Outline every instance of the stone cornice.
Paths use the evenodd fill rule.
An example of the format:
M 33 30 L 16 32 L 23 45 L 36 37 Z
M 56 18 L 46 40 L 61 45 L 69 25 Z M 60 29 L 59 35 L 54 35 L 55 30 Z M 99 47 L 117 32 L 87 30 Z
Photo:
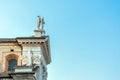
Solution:
M 16 40 L 15 38 L 0 38 L 0 43 L 3 43 L 14 42 L 15 44 Z

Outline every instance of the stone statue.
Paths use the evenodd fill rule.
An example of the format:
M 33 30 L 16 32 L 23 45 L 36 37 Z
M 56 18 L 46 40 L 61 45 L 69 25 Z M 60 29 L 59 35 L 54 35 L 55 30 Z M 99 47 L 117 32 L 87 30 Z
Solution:
M 40 16 L 37 16 L 37 25 L 36 30 L 39 30 L 41 25 L 41 20 Z
M 44 23 L 45 25 L 44 19 L 43 17 L 41 23 L 42 24 L 41 28 L 43 31 Z
M 45 24 L 44 19 L 43 17 L 41 20 L 40 16 L 37 16 L 37 25 L 36 30 L 43 30 L 44 24 Z

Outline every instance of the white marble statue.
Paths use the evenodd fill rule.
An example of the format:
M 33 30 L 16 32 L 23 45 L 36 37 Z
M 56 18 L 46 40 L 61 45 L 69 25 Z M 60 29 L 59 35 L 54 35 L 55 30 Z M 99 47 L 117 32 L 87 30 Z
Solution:
M 41 20 L 40 16 L 37 16 L 37 25 L 36 30 L 39 30 L 41 25 Z
M 44 18 L 42 18 L 41 23 L 41 27 L 42 31 L 45 23 L 44 20 Z
M 45 24 L 44 19 L 43 17 L 41 20 L 40 16 L 37 16 L 37 25 L 36 30 L 43 30 L 44 24 Z

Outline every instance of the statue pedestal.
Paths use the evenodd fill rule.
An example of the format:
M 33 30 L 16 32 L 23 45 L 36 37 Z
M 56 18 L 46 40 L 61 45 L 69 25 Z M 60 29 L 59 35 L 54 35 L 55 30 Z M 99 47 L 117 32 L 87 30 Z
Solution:
M 38 37 L 45 36 L 45 31 L 43 30 L 34 30 L 35 35 L 33 36 Z

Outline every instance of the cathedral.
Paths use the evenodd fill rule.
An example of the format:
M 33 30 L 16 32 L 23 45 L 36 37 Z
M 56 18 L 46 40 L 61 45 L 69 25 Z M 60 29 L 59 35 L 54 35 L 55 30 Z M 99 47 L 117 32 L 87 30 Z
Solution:
M 37 20 L 37 25 L 34 31 L 34 35 L 29 37 L 25 37 L 7 38 L 0 38 L 0 80 L 47 80 L 48 73 L 47 72 L 47 65 L 51 63 L 50 46 L 49 40 L 49 36 L 47 35 L 45 35 L 44 24 L 44 18 L 40 18 L 38 15 Z

